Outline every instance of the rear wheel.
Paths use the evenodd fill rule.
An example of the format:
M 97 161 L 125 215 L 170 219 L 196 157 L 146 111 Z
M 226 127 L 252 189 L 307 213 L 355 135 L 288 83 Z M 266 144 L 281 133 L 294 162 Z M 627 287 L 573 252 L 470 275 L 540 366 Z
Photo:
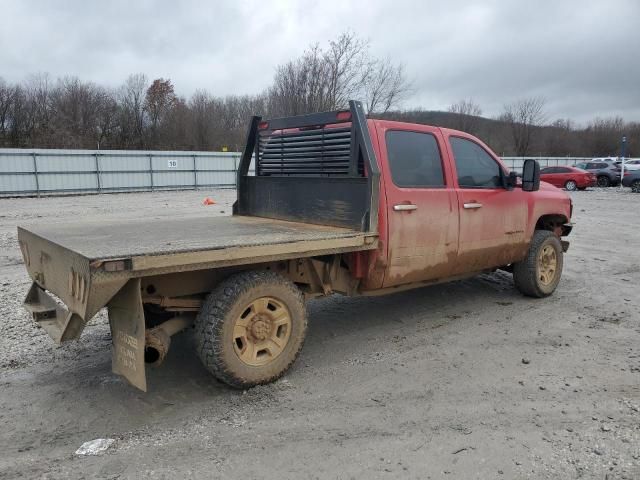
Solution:
M 539 298 L 551 295 L 555 290 L 560 280 L 563 266 L 563 253 L 560 241 L 553 232 L 545 230 L 535 230 L 526 258 L 520 262 L 515 263 L 513 269 L 513 277 L 516 288 L 525 295 Z
M 204 366 L 218 379 L 234 387 L 245 388 L 274 381 L 287 371 L 295 360 L 302 347 L 306 333 L 307 321 L 303 297 L 299 289 L 287 279 L 275 273 L 267 271 L 251 271 L 235 275 L 222 282 L 206 299 L 196 320 L 196 338 L 197 352 Z
M 631 183 L 631 188 L 632 192 L 636 193 L 640 193 L 640 180 L 635 180 L 635 181 Z
M 565 189 L 569 191 L 575 191 L 577 188 L 577 183 L 573 180 L 568 180 L 565 184 Z
M 604 175 L 602 175 L 597 177 L 597 186 L 600 187 L 608 187 L 612 184 L 610 178 Z

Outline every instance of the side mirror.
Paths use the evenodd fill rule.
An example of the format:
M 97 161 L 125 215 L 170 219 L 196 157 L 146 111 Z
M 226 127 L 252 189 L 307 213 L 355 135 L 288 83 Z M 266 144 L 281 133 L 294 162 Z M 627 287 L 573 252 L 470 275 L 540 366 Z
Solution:
M 505 179 L 505 188 L 508 190 L 513 190 L 517 184 L 517 180 L 518 176 L 516 172 L 514 171 L 510 171 L 508 176 Z
M 539 190 L 540 184 L 540 167 L 539 163 L 535 160 L 531 159 L 526 159 L 523 166 L 522 181 L 522 191 L 535 191 Z

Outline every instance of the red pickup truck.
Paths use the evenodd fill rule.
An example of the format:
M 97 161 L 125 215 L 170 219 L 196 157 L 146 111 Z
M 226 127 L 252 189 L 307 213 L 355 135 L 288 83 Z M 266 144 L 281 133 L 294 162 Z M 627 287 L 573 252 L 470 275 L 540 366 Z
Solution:
M 552 294 L 560 280 L 572 212 L 571 198 L 556 188 L 540 182 L 540 168 L 534 160 L 525 162 L 521 179 L 509 171 L 487 146 L 467 133 L 423 125 L 366 119 L 360 102 L 351 101 L 349 110 L 267 120 L 253 117 L 237 175 L 237 199 L 232 217 L 181 218 L 169 221 L 140 220 L 134 223 L 48 224 L 19 228 L 19 241 L 25 263 L 33 282 L 24 305 L 57 342 L 78 338 L 87 322 L 103 307 L 107 306 L 113 341 L 113 370 L 146 391 L 145 363 L 160 364 L 169 349 L 171 336 L 193 325 L 198 353 L 205 367 L 221 381 L 242 388 L 275 380 L 289 368 L 302 348 L 307 322 L 304 300 L 337 292 L 346 295 L 377 295 L 459 279 L 498 269 L 513 272 L 515 286 L 526 295 L 540 298 Z M 248 173 L 253 160 L 256 174 Z

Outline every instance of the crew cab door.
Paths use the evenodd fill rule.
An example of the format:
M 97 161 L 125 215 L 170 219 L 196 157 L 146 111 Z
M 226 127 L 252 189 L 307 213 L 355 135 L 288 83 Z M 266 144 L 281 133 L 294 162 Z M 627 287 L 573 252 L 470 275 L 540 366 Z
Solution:
M 470 273 L 505 265 L 521 260 L 527 251 L 526 229 L 528 218 L 528 204 L 525 192 L 518 188 L 508 190 L 504 185 L 507 174 L 503 166 L 488 148 L 472 137 L 456 134 L 445 134 L 448 140 L 447 144 L 456 172 L 456 188 L 460 218 L 458 255 L 455 270 L 457 274 Z
M 416 125 L 410 130 L 396 128 L 392 123 L 378 122 L 378 135 L 383 161 L 381 167 L 384 174 L 388 224 L 387 262 L 383 286 L 387 287 L 446 277 L 449 269 L 456 257 L 458 238 L 458 209 L 450 169 L 445 161 L 446 149 L 441 133 L 437 128 Z

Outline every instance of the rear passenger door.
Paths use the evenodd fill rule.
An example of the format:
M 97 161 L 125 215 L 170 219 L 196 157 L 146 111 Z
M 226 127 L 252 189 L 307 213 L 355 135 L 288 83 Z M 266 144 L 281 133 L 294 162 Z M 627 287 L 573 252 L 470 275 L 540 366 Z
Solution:
M 450 169 L 445 168 L 444 157 L 446 149 L 439 129 L 425 126 L 417 126 L 411 131 L 387 128 L 381 123 L 379 127 L 379 138 L 385 140 L 381 142 L 382 157 L 388 160 L 380 165 L 384 172 L 387 207 L 388 228 L 387 263 L 384 280 L 384 287 L 394 286 L 446 277 L 456 259 L 458 240 L 458 215 L 457 200 L 453 189 Z
M 459 243 L 456 267 L 456 273 L 470 273 L 508 264 L 522 259 L 528 247 L 525 231 L 528 218 L 528 202 L 521 188 L 507 190 L 504 185 L 506 172 L 496 158 L 482 145 L 472 138 L 453 135 L 448 135 L 448 141 L 456 171 L 457 195 L 460 214 Z

